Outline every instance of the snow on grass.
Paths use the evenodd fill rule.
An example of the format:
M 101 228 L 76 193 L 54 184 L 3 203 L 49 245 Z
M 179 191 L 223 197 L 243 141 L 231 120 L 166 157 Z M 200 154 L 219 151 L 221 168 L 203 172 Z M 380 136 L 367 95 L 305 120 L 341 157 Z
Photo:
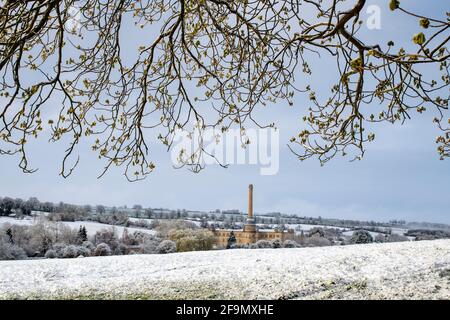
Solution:
M 330 228 L 342 230 L 347 230 L 348 228 L 334 226 L 322 225 L 304 224 L 286 224 L 287 227 L 296 230 L 298 226 L 301 229 L 299 230 L 308 231 L 314 228 Z
M 137 222 L 144 221 L 148 223 L 150 223 L 156 220 L 157 221 L 162 221 L 166 220 L 167 221 L 172 221 L 170 220 L 162 219 L 144 218 L 129 217 L 128 220 L 133 222 Z M 201 226 L 201 221 L 199 221 L 188 219 L 182 219 L 183 221 L 190 222 L 194 224 L 199 227 Z M 206 221 L 210 224 L 214 223 L 216 221 Z
M 94 235 L 96 232 L 106 228 L 107 229 L 113 227 L 112 225 L 104 224 L 96 222 L 88 221 L 78 221 L 72 222 L 64 221 L 62 223 L 74 229 L 78 230 L 80 226 L 85 226 L 87 231 L 88 235 Z M 156 234 L 156 232 L 157 231 L 144 228 L 130 227 L 126 227 L 129 233 L 133 233 L 133 232 L 137 231 L 149 234 Z M 124 231 L 125 227 L 121 226 L 114 226 L 118 234 L 118 235 L 122 235 L 123 231 Z
M 142 218 L 128 217 L 128 220 L 132 222 L 137 222 L 144 221 L 150 223 L 154 220 L 156 219 L 146 218 Z
M 94 298 L 109 299 L 127 298 L 133 299 L 273 299 L 334 298 L 338 299 L 353 298 L 382 299 L 450 299 L 450 281 L 448 275 L 450 268 L 450 240 L 427 241 L 290 249 L 247 249 L 180 253 L 163 255 L 138 255 L 45 260 L 0 261 L 0 298 L 47 298 L 60 299 L 77 298 L 90 299 Z
M 19 219 L 11 217 L 0 217 L 0 226 L 4 224 L 8 223 L 12 225 L 31 225 L 38 221 L 38 218 L 30 217 L 26 217 L 22 219 Z

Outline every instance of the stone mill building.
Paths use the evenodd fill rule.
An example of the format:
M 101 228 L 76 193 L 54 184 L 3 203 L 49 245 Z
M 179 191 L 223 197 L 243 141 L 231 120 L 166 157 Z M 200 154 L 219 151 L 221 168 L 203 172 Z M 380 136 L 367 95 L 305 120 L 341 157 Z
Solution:
M 243 229 L 239 230 L 231 230 L 217 229 L 213 231 L 215 235 L 216 239 L 216 244 L 221 247 L 226 247 L 230 236 L 231 232 L 233 232 L 236 239 L 236 244 L 251 244 L 256 242 L 259 240 L 267 240 L 272 241 L 278 239 L 282 241 L 288 240 L 293 240 L 294 236 L 294 231 L 290 229 L 286 231 L 275 231 L 271 230 L 267 231 L 259 231 L 255 222 L 253 214 L 253 185 L 250 183 L 248 191 L 248 216 L 244 225 Z

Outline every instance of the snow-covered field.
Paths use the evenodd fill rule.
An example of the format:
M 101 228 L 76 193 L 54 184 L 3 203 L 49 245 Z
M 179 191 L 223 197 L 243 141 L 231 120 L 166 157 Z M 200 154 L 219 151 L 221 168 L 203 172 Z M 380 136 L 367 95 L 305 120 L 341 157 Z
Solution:
M 109 228 L 113 227 L 112 225 L 104 224 L 96 222 L 88 221 L 81 221 L 69 222 L 65 221 L 64 224 L 70 226 L 70 227 L 78 230 L 80 226 L 85 226 L 87 230 L 88 235 L 93 235 L 98 231 L 102 229 Z M 133 233 L 135 231 L 139 231 L 145 233 L 152 234 L 156 234 L 156 230 L 144 229 L 146 228 L 127 227 L 127 229 L 129 233 Z M 118 235 L 122 235 L 123 231 L 126 228 L 122 226 L 113 226 L 117 231 Z
M 347 230 L 348 228 L 339 227 L 323 225 L 304 224 L 286 224 L 287 227 L 295 230 L 299 229 L 298 230 L 308 231 L 314 228 L 331 228 L 343 230 Z
M 133 222 L 137 222 L 144 221 L 148 223 L 150 223 L 155 220 L 157 220 L 158 219 L 148 218 L 141 218 L 129 217 L 128 220 Z M 199 227 L 201 226 L 201 221 L 192 220 L 188 219 L 183 219 L 183 221 L 190 222 L 194 224 Z M 213 223 L 213 221 L 208 221 L 209 224 Z
M 94 235 L 98 231 L 102 229 L 107 229 L 112 227 L 112 225 L 104 224 L 96 222 L 90 221 L 78 221 L 72 222 L 68 221 L 64 221 L 59 223 L 61 223 L 70 227 L 74 229 L 78 230 L 80 226 L 85 226 L 87 231 L 88 235 Z M 0 217 L 0 226 L 4 224 L 8 223 L 12 225 L 14 224 L 21 225 L 31 225 L 37 222 L 39 218 L 17 219 L 9 217 Z M 128 233 L 133 233 L 134 231 L 138 231 L 150 234 L 156 234 L 156 230 L 144 229 L 146 228 L 127 227 Z M 121 226 L 114 226 L 119 236 L 121 236 L 125 227 Z
M 154 219 L 145 218 L 141 218 L 129 217 L 128 220 L 134 222 L 139 222 L 143 220 L 144 221 L 148 223 L 151 223 Z
M 7 223 L 11 224 L 20 225 L 31 225 L 37 221 L 38 221 L 38 218 L 29 217 L 22 219 L 18 219 L 10 217 L 0 217 L 0 226 Z
M 0 298 L 45 298 L 64 299 L 73 298 L 90 299 L 94 298 L 111 299 L 123 298 L 134 299 L 195 299 L 199 298 L 214 299 L 220 298 L 229 299 L 323 299 L 331 298 L 340 299 L 351 298 L 374 299 L 450 299 L 450 240 L 428 241 L 289 249 L 250 249 L 178 253 L 163 255 L 137 255 L 48 260 L 0 261 Z

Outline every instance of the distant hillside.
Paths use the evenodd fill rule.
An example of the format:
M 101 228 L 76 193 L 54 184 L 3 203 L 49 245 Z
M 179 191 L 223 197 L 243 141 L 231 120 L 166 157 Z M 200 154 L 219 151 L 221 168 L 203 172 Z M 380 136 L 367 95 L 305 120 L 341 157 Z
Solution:
M 64 203 L 41 202 L 33 196 L 27 200 L 18 198 L 0 197 L 0 216 L 18 217 L 34 215 L 43 213 L 53 220 L 73 221 L 86 220 L 91 220 L 104 223 L 108 218 L 113 216 L 125 223 L 126 217 L 154 219 L 188 219 L 194 221 L 214 221 L 228 223 L 234 223 L 245 222 L 247 215 L 237 209 L 225 210 L 218 209 L 208 212 L 195 210 L 159 208 L 145 208 L 137 203 L 130 208 L 126 206 L 116 207 L 110 207 L 103 205 L 80 205 Z M 320 217 L 312 217 L 276 212 L 269 213 L 255 212 L 255 222 L 261 224 L 304 224 L 346 228 L 380 228 L 425 229 L 450 231 L 450 225 L 441 223 L 419 222 L 407 222 L 403 220 L 377 221 L 367 221 Z
M 40 298 L 63 299 L 73 298 L 132 299 L 195 299 L 199 298 L 214 299 L 220 298 L 229 299 L 329 299 L 361 298 L 366 299 L 450 299 L 450 240 L 427 241 L 290 249 L 233 250 L 179 253 L 163 255 L 140 255 L 48 260 L 0 261 L 0 298 Z

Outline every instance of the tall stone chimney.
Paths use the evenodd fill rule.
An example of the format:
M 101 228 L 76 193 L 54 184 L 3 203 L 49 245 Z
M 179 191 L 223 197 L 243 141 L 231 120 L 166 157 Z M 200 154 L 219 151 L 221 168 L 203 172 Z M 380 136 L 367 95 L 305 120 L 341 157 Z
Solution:
M 244 231 L 247 232 L 256 233 L 256 227 L 255 220 L 253 216 L 253 186 L 254 185 L 250 184 L 248 190 L 248 216 L 246 220 L 246 222 L 244 226 Z M 254 239 L 255 235 L 252 236 L 251 242 L 255 242 L 256 240 Z
M 253 219 L 253 186 L 251 183 L 248 188 L 248 219 Z

